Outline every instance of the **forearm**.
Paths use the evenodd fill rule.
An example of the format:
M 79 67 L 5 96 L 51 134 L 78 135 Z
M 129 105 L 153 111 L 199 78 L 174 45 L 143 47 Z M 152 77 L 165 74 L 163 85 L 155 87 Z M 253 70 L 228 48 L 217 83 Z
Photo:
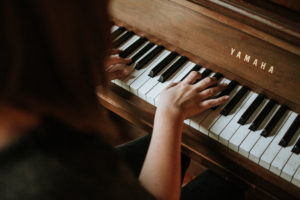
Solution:
M 217 98 L 210 98 L 226 88 L 225 84 L 218 85 L 216 78 L 208 77 L 198 82 L 197 81 L 201 76 L 199 72 L 192 71 L 182 82 L 172 83 L 161 92 L 159 99 L 159 103 L 155 118 L 152 139 L 148 151 L 140 176 L 140 180 L 146 189 L 159 199 L 179 199 L 180 195 L 180 162 L 181 138 L 183 123 L 183 119 L 190 116 L 196 115 L 205 110 L 219 105 L 227 101 L 229 97 L 225 96 Z
M 181 147 L 181 135 L 183 124 L 183 119 L 182 119 L 176 115 L 172 115 L 169 111 L 161 109 L 157 111 L 155 118 L 152 139 L 148 151 L 140 176 L 140 180 L 146 189 L 159 199 L 179 199 L 180 195 L 181 173 L 180 167 L 181 159 L 180 155 Z

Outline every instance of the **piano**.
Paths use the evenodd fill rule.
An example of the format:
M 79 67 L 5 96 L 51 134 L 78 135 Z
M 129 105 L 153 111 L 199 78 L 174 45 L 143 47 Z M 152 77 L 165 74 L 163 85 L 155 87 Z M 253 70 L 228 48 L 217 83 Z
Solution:
M 297 1 L 273 0 L 265 1 L 245 0 L 113 0 L 110 6 L 113 24 L 112 28 L 113 46 L 122 50 L 121 57 L 129 57 L 133 60 L 129 67 L 135 68 L 131 74 L 123 80 L 113 80 L 106 92 L 98 92 L 100 102 L 107 108 L 132 123 L 150 132 L 153 124 L 153 119 L 160 92 L 171 82 L 183 80 L 190 71 L 200 71 L 202 77 L 213 76 L 229 85 L 225 91 L 230 97 L 228 103 L 206 111 L 197 116 L 185 120 L 182 143 L 182 151 L 196 161 L 247 188 L 247 199 L 300 199 L 300 86 L 300 5 Z

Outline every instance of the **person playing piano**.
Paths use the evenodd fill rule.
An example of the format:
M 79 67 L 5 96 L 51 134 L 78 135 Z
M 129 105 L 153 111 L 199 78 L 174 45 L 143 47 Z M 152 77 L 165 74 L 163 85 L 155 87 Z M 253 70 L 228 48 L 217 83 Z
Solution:
M 126 66 L 114 68 L 114 64 L 128 63 L 129 59 L 121 59 L 117 56 L 108 56 L 112 52 L 118 54 L 118 50 L 111 50 L 110 27 L 107 1 L 51 0 L 53 1 L 38 0 L 19 1 L 2 0 L 1 4 L 0 33 L 1 46 L 0 89 L 0 200 L 25 199 L 173 199 L 179 199 L 181 190 L 181 151 L 180 146 L 183 123 L 184 119 L 225 102 L 229 98 L 225 96 L 215 99 L 209 99 L 227 86 L 218 84 L 214 78 L 207 78 L 193 85 L 200 76 L 199 72 L 192 72 L 183 81 L 169 85 L 161 94 L 159 105 L 157 109 L 151 141 L 144 161 L 139 168 L 139 174 L 135 175 L 122 157 L 122 150 L 126 150 L 126 145 L 119 148 L 118 152 L 108 144 L 114 134 L 114 129 L 96 95 L 96 87 L 100 85 L 104 88 L 108 81 L 114 78 L 121 78 L 130 72 Z M 187 199 L 193 196 L 193 187 L 186 186 L 182 193 L 182 198 Z M 228 185 L 218 191 L 224 197 L 232 195 L 233 191 L 225 191 Z M 219 185 L 213 180 L 221 180 L 215 176 L 208 185 Z M 198 190 L 198 193 L 208 189 L 202 184 L 203 189 Z M 209 198 L 209 190 L 202 197 Z

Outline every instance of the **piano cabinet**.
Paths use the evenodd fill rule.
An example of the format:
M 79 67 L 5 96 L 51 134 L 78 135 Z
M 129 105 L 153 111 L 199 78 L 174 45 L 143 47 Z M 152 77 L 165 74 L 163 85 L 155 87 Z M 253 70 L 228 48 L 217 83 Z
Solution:
M 278 2 L 279 6 L 275 6 L 277 13 L 267 9 L 269 4 L 258 7 L 259 5 L 250 3 L 255 1 L 224 0 L 220 1 L 211 0 L 207 1 L 201 0 L 113 0 L 110 5 L 112 20 L 117 26 L 122 26 L 140 36 L 146 37 L 149 41 L 162 46 L 171 51 L 175 51 L 182 56 L 186 56 L 189 60 L 215 72 L 221 72 L 227 79 L 236 80 L 242 85 L 246 85 L 254 92 L 263 93 L 269 98 L 275 99 L 277 103 L 285 105 L 294 112 L 299 113 L 300 109 L 300 69 L 300 33 L 297 19 L 290 19 L 291 16 L 297 16 L 298 10 L 289 11 L 293 4 L 285 4 L 285 1 L 271 1 L 271 3 Z M 300 199 L 300 188 L 294 185 L 210 137 L 185 124 L 183 131 L 182 151 L 196 161 L 212 169 L 218 173 L 238 183 L 243 187 L 247 188 L 247 199 Z M 153 119 L 155 111 L 155 107 L 133 94 L 115 84 L 111 83 L 105 92 L 98 92 L 100 103 L 108 109 L 114 112 L 135 125 L 140 127 L 148 132 L 152 132 Z M 282 5 L 288 5 L 282 11 L 278 11 Z

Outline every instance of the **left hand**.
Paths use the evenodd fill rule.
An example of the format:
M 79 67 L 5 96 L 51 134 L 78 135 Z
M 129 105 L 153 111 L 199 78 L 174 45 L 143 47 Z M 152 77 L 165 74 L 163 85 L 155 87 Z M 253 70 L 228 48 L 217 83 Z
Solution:
M 133 69 L 132 67 L 125 65 L 131 61 L 131 59 L 129 58 L 122 58 L 118 55 L 121 51 L 117 49 L 113 49 L 112 52 L 112 54 L 108 59 L 105 64 L 105 70 L 108 74 L 108 78 L 109 80 L 120 79 L 125 78 Z

